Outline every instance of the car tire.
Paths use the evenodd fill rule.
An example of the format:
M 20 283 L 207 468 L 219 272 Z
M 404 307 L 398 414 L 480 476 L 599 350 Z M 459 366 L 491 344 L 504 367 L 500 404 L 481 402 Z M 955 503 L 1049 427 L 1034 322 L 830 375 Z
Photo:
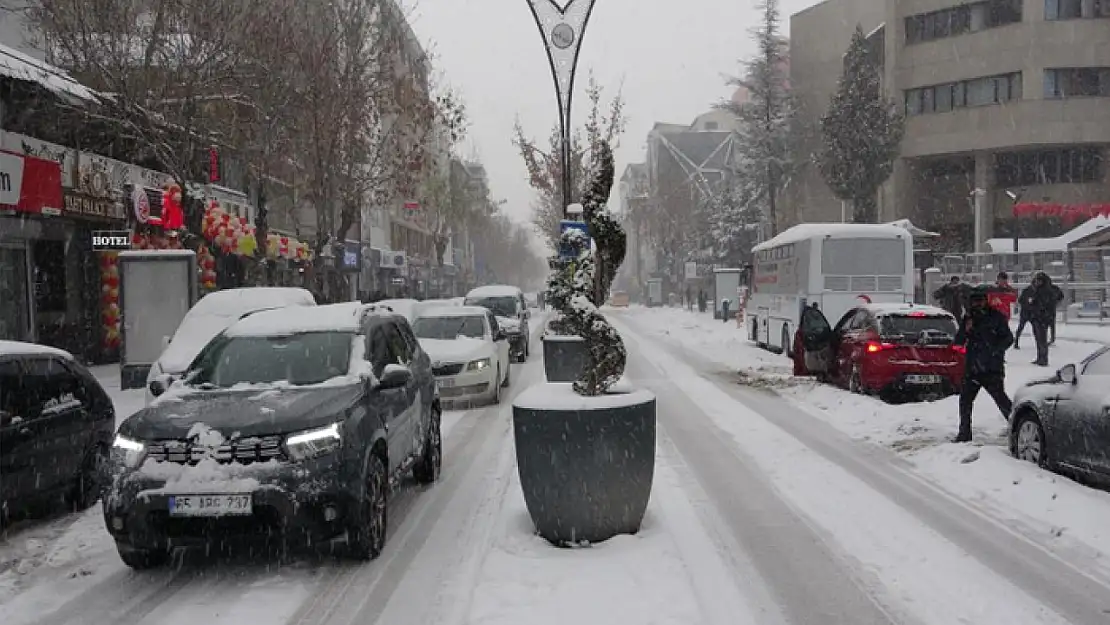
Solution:
M 100 498 L 103 481 L 106 460 L 108 452 L 104 445 L 98 445 L 88 452 L 84 461 L 66 500 L 69 507 L 74 511 L 83 511 L 94 505 Z
M 431 484 L 438 480 L 441 472 L 442 458 L 441 413 L 437 408 L 433 408 L 428 432 L 425 438 L 423 451 L 419 460 L 413 468 L 414 479 L 420 484 Z
M 364 561 L 373 560 L 379 556 L 384 547 L 388 520 L 387 502 L 388 480 L 386 466 L 382 458 L 373 452 L 368 462 L 366 483 L 357 503 L 357 507 L 347 528 L 346 553 L 352 559 Z
M 493 386 L 491 401 L 492 404 L 496 405 L 501 403 L 501 389 L 503 385 L 496 382 L 496 380 L 499 380 L 501 375 L 499 364 L 498 367 L 497 372 Z
M 511 373 L 512 369 L 511 364 L 507 369 L 505 376 L 505 379 L 501 382 L 501 387 L 506 388 L 510 387 L 511 381 Z
M 1040 467 L 1045 468 L 1049 466 L 1044 428 L 1036 414 L 1029 410 L 1024 410 L 1016 416 L 1011 441 L 1011 453 L 1015 458 L 1036 464 Z
M 865 392 L 862 381 L 862 372 L 860 364 L 858 362 L 853 364 L 849 377 L 848 384 L 848 390 L 855 394 L 865 394 Z
M 170 553 L 169 549 L 156 549 L 152 550 L 144 549 L 137 549 L 117 542 L 117 551 L 121 560 L 130 568 L 136 570 L 147 570 L 160 567 L 164 565 L 169 561 Z

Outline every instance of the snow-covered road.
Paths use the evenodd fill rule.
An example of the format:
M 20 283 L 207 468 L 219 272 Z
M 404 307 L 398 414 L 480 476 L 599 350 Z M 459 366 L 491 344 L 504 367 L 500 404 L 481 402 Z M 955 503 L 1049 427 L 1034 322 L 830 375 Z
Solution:
M 983 502 L 959 497 L 887 447 L 859 440 L 791 397 L 740 384 L 734 372 L 651 333 L 641 310 L 611 312 L 629 347 L 628 378 L 658 395 L 659 437 L 655 483 L 642 532 L 589 548 L 556 550 L 532 534 L 515 468 L 509 399 L 543 377 L 538 341 L 530 363 L 514 366 L 512 389 L 501 405 L 445 414 L 444 478 L 431 488 L 405 487 L 390 501 L 390 537 L 382 557 L 368 564 L 343 563 L 327 557 L 298 556 L 288 560 L 268 555 L 215 558 L 192 552 L 168 570 L 137 573 L 120 564 L 96 508 L 14 533 L 0 548 L 0 595 L 0 623 L 7 625 L 109 623 L 113 625 L 218 625 L 247 622 L 296 625 L 555 624 L 807 625 L 1100 624 L 1110 623 L 1110 588 L 1088 560 L 1022 531 Z

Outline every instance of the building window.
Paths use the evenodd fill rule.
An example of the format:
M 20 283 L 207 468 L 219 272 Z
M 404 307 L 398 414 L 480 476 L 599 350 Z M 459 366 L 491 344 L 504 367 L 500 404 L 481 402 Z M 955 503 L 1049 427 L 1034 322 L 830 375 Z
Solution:
M 1040 185 L 1100 182 L 1103 178 L 1103 159 L 1101 150 L 1097 148 L 1067 148 L 1054 150 L 1001 153 L 995 156 L 996 179 L 999 186 L 1003 188 Z
M 906 95 L 906 113 L 911 116 L 928 113 L 946 112 L 961 108 L 1003 103 L 1022 98 L 1022 81 L 1020 72 L 1006 74 L 907 90 Z
M 1045 20 L 1086 19 L 1105 18 L 1110 16 L 1110 0 L 1045 0 Z
M 1044 75 L 1044 97 L 1049 98 L 1092 97 L 1110 97 L 1110 68 L 1057 68 L 1055 69 L 1046 69 Z
M 966 34 L 1022 21 L 1022 0 L 986 0 L 966 4 L 937 11 L 910 16 L 905 19 L 906 43 L 911 44 Z

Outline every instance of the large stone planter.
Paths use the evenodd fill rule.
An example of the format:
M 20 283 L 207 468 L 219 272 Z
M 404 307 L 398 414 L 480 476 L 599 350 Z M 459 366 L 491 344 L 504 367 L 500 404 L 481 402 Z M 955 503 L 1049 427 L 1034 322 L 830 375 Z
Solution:
M 544 335 L 542 339 L 545 377 L 548 382 L 572 382 L 579 377 L 587 361 L 588 352 L 584 339 L 578 336 L 556 335 Z
M 520 481 L 527 508 L 538 534 L 555 545 L 601 542 L 619 534 L 632 534 L 638 532 L 646 510 L 653 482 L 656 441 L 656 398 L 651 392 L 631 389 L 621 382 L 606 396 L 582 397 L 574 393 L 569 383 L 545 383 L 532 386 L 519 395 L 513 403 L 514 436 Z

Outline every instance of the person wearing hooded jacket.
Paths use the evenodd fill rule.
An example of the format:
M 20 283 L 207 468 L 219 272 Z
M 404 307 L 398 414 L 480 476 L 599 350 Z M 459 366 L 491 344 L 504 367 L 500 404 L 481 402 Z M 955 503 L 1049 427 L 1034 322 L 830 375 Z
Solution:
M 1005 368 L 1005 352 L 1013 344 L 1013 336 L 1006 319 L 999 311 L 989 306 L 986 289 L 976 288 L 969 294 L 967 311 L 962 318 L 954 343 L 966 347 L 964 375 L 959 398 L 959 430 L 954 442 L 968 442 L 972 440 L 971 426 L 974 401 L 981 389 L 985 389 L 995 402 L 1005 419 L 1009 418 L 1013 403 L 1004 390 Z
M 1048 331 L 1055 324 L 1056 308 L 1061 294 L 1058 288 L 1053 285 L 1050 277 L 1045 272 L 1037 272 L 1033 277 L 1031 284 L 1022 291 L 1020 304 L 1026 308 L 1029 322 L 1032 327 L 1037 350 L 1037 355 L 1033 363 L 1038 366 L 1048 366 Z

